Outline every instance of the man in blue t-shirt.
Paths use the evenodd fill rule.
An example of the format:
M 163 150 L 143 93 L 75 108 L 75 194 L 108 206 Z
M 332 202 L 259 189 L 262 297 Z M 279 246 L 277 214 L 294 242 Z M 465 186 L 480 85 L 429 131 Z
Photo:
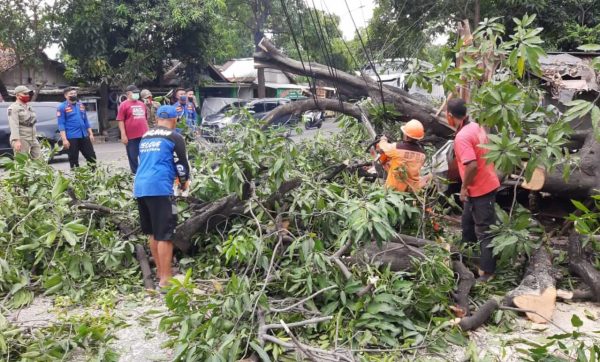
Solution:
M 179 179 L 179 187 L 183 192 L 189 188 L 189 182 L 190 169 L 187 158 L 185 143 L 183 137 L 175 131 L 177 119 L 177 112 L 174 106 L 163 105 L 156 112 L 156 127 L 149 130 L 141 139 L 139 150 L 139 165 L 134 182 L 134 196 L 137 200 L 142 232 L 148 235 L 151 252 L 157 267 L 157 275 L 159 279 L 159 288 L 165 287 L 172 276 L 171 266 L 173 253 L 173 246 L 172 239 L 175 233 L 177 218 L 177 209 L 172 199 L 175 179 Z
M 64 148 L 68 150 L 68 156 L 71 169 L 79 167 L 79 153 L 81 152 L 88 163 L 93 167 L 96 162 L 96 156 L 92 142 L 94 141 L 94 136 L 87 117 L 85 105 L 78 101 L 77 91 L 73 88 L 66 88 L 63 93 L 66 100 L 57 107 L 57 118 L 58 126 Z

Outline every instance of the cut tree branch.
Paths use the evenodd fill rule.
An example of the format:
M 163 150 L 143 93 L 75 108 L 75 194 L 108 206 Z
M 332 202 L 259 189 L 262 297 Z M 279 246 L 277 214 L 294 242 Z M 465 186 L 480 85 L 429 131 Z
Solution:
M 595 302 L 600 302 L 600 272 L 587 260 L 580 240 L 582 237 L 573 231 L 569 237 L 568 256 L 569 254 L 569 270 L 574 274 L 582 278 L 583 282 L 590 287 L 591 292 L 593 296 L 592 300 Z
M 453 271 L 458 275 L 458 285 L 456 291 L 451 295 L 456 302 L 455 311 L 458 317 L 470 316 L 469 295 L 471 289 L 475 283 L 475 278 L 473 273 L 459 260 L 452 260 Z

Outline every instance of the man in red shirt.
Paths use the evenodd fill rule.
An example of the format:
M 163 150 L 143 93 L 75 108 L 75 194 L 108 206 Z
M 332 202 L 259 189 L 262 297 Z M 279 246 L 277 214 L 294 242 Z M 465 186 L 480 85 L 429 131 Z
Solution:
M 135 176 L 138 167 L 139 145 L 143 135 L 148 131 L 146 108 L 145 104 L 139 100 L 140 96 L 140 90 L 134 85 L 129 85 L 126 89 L 127 100 L 121 103 L 118 109 L 117 119 L 120 131 L 121 140 L 125 145 L 131 171 Z
M 460 198 L 463 203 L 462 228 L 462 237 L 464 242 L 471 243 L 479 242 L 481 250 L 479 280 L 483 282 L 490 280 L 494 276 L 496 265 L 491 246 L 490 226 L 496 222 L 495 203 L 496 192 L 500 185 L 493 163 L 486 162 L 485 154 L 489 151 L 479 145 L 488 144 L 488 138 L 485 129 L 475 122 L 470 121 L 467 115 L 467 109 L 464 99 L 450 99 L 448 103 L 447 111 L 448 123 L 457 129 L 454 147 L 458 168 L 462 183 Z

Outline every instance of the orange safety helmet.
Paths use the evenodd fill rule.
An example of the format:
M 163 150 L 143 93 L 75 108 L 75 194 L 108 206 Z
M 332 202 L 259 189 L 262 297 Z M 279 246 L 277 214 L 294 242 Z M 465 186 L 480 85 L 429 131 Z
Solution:
M 401 128 L 402 132 L 408 137 L 412 138 L 413 139 L 420 140 L 424 138 L 425 134 L 424 128 L 421 122 L 415 119 L 412 119 L 403 126 Z

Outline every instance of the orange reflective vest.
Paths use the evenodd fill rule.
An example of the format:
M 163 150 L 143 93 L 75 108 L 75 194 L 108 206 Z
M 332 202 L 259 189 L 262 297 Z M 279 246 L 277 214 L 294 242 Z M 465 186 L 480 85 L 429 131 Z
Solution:
M 420 171 L 425 161 L 426 156 L 419 145 L 415 144 L 411 144 L 404 142 L 391 144 L 386 141 L 382 141 L 377 145 L 384 154 L 380 157 L 380 161 L 388 171 L 386 182 L 386 187 L 394 189 L 401 192 L 408 191 L 417 192 L 421 187 L 421 182 Z

